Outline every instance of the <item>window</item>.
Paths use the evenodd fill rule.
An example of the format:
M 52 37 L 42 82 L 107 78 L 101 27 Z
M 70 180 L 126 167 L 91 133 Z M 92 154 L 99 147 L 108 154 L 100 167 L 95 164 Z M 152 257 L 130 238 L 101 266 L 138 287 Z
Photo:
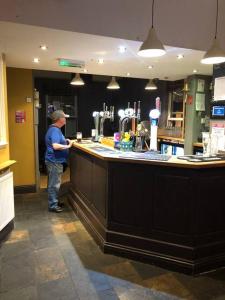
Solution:
M 0 54 L 0 125 L 0 148 L 4 147 L 7 143 L 6 138 L 6 116 L 5 118 L 6 110 L 6 102 L 5 95 L 6 97 L 5 88 L 5 69 L 4 71 L 5 58 L 3 54 Z

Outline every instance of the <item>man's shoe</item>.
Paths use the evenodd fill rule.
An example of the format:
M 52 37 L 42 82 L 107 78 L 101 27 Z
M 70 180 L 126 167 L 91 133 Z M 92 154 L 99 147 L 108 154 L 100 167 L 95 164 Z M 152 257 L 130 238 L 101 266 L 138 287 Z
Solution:
M 58 206 L 61 208 L 65 207 L 65 206 L 64 202 L 58 202 Z
M 62 212 L 63 210 L 61 207 L 57 206 L 53 208 L 49 208 L 49 212 L 53 212 L 58 213 Z

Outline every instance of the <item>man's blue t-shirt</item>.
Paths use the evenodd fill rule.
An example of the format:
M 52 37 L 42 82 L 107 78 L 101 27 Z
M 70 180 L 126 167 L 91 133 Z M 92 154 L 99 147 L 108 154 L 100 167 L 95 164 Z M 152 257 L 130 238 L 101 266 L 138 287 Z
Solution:
M 66 145 L 67 143 L 65 138 L 63 134 L 62 133 L 61 129 L 55 126 L 50 126 L 45 136 L 46 151 L 45 156 L 45 160 L 48 161 L 56 163 L 65 163 L 67 160 L 69 151 L 68 149 L 60 150 L 54 150 L 52 144 L 55 143 Z

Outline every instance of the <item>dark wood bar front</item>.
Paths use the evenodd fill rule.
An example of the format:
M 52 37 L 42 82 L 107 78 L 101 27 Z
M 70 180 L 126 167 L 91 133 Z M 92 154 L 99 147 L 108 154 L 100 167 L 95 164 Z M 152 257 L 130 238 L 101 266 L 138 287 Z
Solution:
M 162 267 L 191 274 L 196 274 L 225 266 L 225 198 L 223 194 L 225 183 L 225 162 L 207 163 L 189 163 L 176 159 L 166 162 L 149 161 L 126 159 L 111 156 L 107 157 L 84 145 L 75 144 L 70 154 L 71 180 L 71 187 L 69 195 L 70 202 L 80 219 L 104 252 L 140 260 L 158 265 Z

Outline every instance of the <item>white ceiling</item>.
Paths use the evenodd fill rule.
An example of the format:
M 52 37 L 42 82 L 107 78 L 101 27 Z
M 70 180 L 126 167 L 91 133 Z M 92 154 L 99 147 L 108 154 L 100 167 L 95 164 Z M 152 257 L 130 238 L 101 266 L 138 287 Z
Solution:
M 128 71 L 131 77 L 169 79 L 170 80 L 180 79 L 192 74 L 194 68 L 201 74 L 212 74 L 212 67 L 200 64 L 200 60 L 204 53 L 196 50 L 207 50 L 211 43 L 214 34 L 216 1 L 208 0 L 155 0 L 155 27 L 160 38 L 166 46 L 167 52 L 165 56 L 155 59 L 140 58 L 136 54 L 141 42 L 146 36 L 151 23 L 151 0 L 116 0 L 112 1 L 100 0 L 41 0 L 37 1 L 23 0 L 1 0 L 0 20 L 8 22 L 0 22 L 0 49 L 6 53 L 7 65 L 15 67 L 72 72 L 80 71 L 75 68 L 66 68 L 58 67 L 57 62 L 58 57 L 84 60 L 89 73 L 107 75 L 125 76 Z M 221 18 L 225 13 L 225 1 L 219 0 L 219 12 L 218 35 L 221 44 L 225 49 L 225 32 L 221 29 L 225 27 L 225 18 Z M 118 53 L 118 45 L 125 45 L 128 50 L 123 54 Z M 44 43 L 48 45 L 48 51 L 44 52 L 40 50 L 39 46 Z M 96 60 L 103 57 L 106 62 L 102 65 L 97 65 Z M 37 65 L 32 63 L 33 57 L 39 57 L 41 62 Z M 176 55 L 182 53 L 186 56 L 182 60 L 177 60 Z M 150 64 L 155 66 L 151 70 L 146 67 Z M 191 48 L 196 51 L 187 50 Z

